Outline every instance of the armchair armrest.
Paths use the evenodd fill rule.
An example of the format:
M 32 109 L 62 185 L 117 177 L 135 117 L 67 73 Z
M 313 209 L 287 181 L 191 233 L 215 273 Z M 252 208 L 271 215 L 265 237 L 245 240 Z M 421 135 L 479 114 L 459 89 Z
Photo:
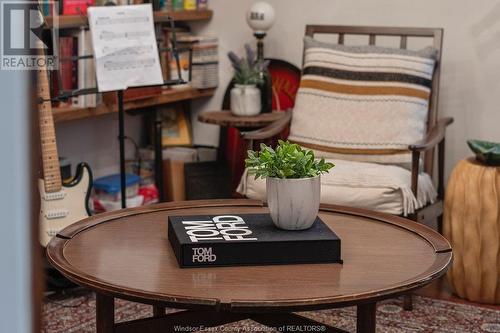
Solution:
M 408 147 L 412 154 L 411 186 L 413 194 L 418 195 L 418 187 L 419 165 L 421 152 L 426 151 L 433 148 L 439 144 L 438 151 L 438 185 L 437 189 L 439 198 L 444 198 L 444 167 L 445 131 L 447 126 L 454 122 L 452 117 L 440 118 L 424 139 Z
M 453 123 L 453 118 L 449 117 L 445 118 L 440 118 L 425 138 L 413 144 L 408 147 L 410 151 L 415 152 L 420 152 L 428 150 L 433 148 L 443 140 L 445 136 L 445 130 L 447 126 Z
M 288 109 L 286 112 L 284 117 L 260 129 L 252 131 L 241 132 L 241 137 L 246 140 L 262 140 L 270 138 L 278 134 L 286 128 L 290 123 L 292 116 L 292 110 Z

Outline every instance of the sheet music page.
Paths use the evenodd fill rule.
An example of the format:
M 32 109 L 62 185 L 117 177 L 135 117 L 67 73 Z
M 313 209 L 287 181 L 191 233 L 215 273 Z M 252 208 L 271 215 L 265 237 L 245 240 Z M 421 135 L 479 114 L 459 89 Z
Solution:
M 98 90 L 102 92 L 126 89 L 128 87 L 132 87 L 163 84 L 163 80 L 159 58 L 154 27 L 152 8 L 152 4 L 144 4 L 140 5 L 88 7 L 88 17 L 92 40 L 95 62 Z

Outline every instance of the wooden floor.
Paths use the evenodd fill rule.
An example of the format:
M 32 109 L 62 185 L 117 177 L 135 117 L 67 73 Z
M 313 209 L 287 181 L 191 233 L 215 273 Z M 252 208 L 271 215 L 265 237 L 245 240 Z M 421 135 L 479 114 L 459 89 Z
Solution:
M 500 310 L 500 305 L 495 305 L 478 303 L 470 302 L 466 300 L 460 298 L 452 293 L 451 289 L 445 277 L 444 277 L 415 292 L 418 295 L 448 301 L 477 306 L 498 310 Z

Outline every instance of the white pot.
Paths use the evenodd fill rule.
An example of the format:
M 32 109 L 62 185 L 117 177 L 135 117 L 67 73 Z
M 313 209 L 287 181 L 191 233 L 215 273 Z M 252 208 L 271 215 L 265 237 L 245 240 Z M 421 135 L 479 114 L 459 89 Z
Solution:
M 234 115 L 239 116 L 253 116 L 259 114 L 261 111 L 261 94 L 259 89 L 254 85 L 242 85 L 236 84 L 234 88 L 231 89 L 230 100 L 231 107 L 231 111 Z
M 288 230 L 302 230 L 307 229 L 312 226 L 316 219 L 318 214 L 320 202 L 320 188 L 321 190 L 320 176 L 310 178 L 294 179 L 266 178 L 267 202 L 272 220 L 278 228 Z

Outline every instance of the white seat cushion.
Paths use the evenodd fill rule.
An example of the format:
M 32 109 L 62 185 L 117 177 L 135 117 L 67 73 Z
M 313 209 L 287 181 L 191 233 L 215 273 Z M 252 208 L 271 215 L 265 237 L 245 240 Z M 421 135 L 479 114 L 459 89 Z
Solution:
M 328 160 L 336 165 L 329 173 L 321 176 L 321 203 L 332 204 L 364 208 L 387 213 L 406 216 L 430 202 L 434 202 L 437 195 L 429 175 L 423 173 L 419 174 L 418 193 L 418 200 L 411 191 L 411 173 L 407 170 L 397 166 L 339 160 Z M 249 198 L 266 201 L 266 189 L 265 180 L 261 179 L 254 180 L 254 176 L 245 171 L 238 187 L 237 191 Z

